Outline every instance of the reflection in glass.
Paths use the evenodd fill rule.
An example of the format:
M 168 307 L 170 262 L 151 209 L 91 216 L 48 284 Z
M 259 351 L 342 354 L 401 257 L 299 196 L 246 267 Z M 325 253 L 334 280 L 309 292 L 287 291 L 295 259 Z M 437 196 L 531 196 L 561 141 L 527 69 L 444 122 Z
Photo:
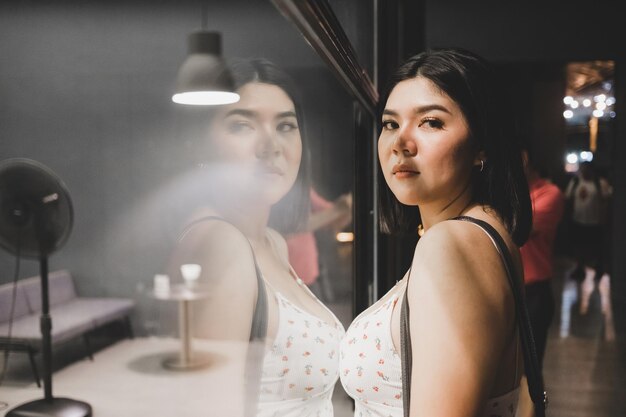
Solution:
M 250 318 L 255 304 L 231 298 L 234 314 L 221 311 L 210 319 L 240 337 L 235 343 L 214 339 L 202 318 L 219 299 L 209 294 L 206 299 L 191 300 L 192 354 L 206 354 L 211 360 L 207 367 L 190 373 L 164 369 L 163 361 L 181 351 L 179 301 L 151 296 L 170 295 L 184 281 L 179 267 L 184 264 L 201 264 L 199 281 L 224 284 L 218 274 L 209 276 L 226 258 L 211 259 L 211 265 L 201 263 L 193 253 L 186 259 L 173 260 L 171 271 L 164 267 L 182 229 L 193 217 L 192 213 L 204 201 L 222 202 L 209 208 L 235 216 L 236 210 L 227 210 L 231 192 L 271 198 L 283 193 L 243 168 L 232 169 L 241 149 L 228 148 L 247 139 L 217 142 L 214 121 L 233 138 L 247 127 L 227 123 L 222 110 L 174 105 L 170 99 L 177 71 L 185 56 L 182 40 L 199 21 L 198 2 L 148 5 L 138 2 L 102 3 L 70 1 L 52 5 L 3 1 L 0 6 L 0 51 L 8 64 L 0 68 L 0 116 L 3 133 L 2 157 L 22 156 L 38 159 L 62 173 L 75 197 L 76 215 L 75 231 L 65 251 L 53 261 L 75 273 L 79 292 L 91 296 L 133 297 L 137 304 L 132 320 L 138 337 L 128 342 L 117 327 L 96 331 L 92 342 L 97 357 L 93 363 L 83 361 L 82 343 L 67 343 L 55 358 L 55 382 L 72 396 L 89 399 L 97 412 L 140 415 L 197 415 L 209 408 L 216 415 L 238 415 L 242 403 L 223 393 L 230 386 L 243 386 L 244 364 L 251 322 L 247 334 L 226 323 Z M 318 56 L 270 2 L 235 0 L 228 2 L 209 2 L 207 29 L 222 33 L 224 59 L 267 57 L 294 77 L 308 118 L 298 127 L 308 140 L 308 154 L 303 150 L 301 169 L 309 161 L 313 188 L 326 200 L 342 206 L 342 196 L 353 194 L 354 140 L 353 100 Z M 312 231 L 318 247 L 319 275 L 312 289 L 345 324 L 352 319 L 352 242 L 337 242 L 336 233 L 353 231 L 351 222 L 329 224 Z M 255 277 L 248 240 L 227 225 L 205 224 L 201 228 L 218 229 L 204 254 L 226 249 L 229 256 L 241 254 L 234 266 Z M 13 405 L 37 397 L 40 391 L 31 389 L 32 377 L 27 357 L 11 354 L 6 382 L 1 388 Z M 289 291 L 314 300 L 298 282 L 283 291 L 293 304 L 333 322 L 331 314 L 314 302 L 309 311 Z M 288 203 L 285 216 L 271 214 L 268 222 L 286 237 L 293 232 L 278 225 L 299 211 Z M 241 285 L 233 289 L 238 298 L 257 287 Z M 0 258 L 4 271 L 13 267 L 10 260 Z M 258 208 L 250 201 L 237 203 L 247 209 Z M 254 249 L 271 252 L 264 240 Z M 282 237 L 270 232 L 278 248 Z M 209 179 L 219 174 L 223 182 L 216 184 Z M 228 117 L 247 121 L 243 113 Z M 268 267 L 285 268 L 278 261 Z M 25 277 L 38 272 L 24 269 Z

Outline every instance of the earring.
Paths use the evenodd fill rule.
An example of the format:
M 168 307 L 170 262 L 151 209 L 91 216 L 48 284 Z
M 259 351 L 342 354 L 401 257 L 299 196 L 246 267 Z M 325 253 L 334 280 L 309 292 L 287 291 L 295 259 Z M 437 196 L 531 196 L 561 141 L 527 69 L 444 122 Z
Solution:
M 484 168 L 484 160 L 480 159 L 480 168 L 479 172 L 483 172 Z

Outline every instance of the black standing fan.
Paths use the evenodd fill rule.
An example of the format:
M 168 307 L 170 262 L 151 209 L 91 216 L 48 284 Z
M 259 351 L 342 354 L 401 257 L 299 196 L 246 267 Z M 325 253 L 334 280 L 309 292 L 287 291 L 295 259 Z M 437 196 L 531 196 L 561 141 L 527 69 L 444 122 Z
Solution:
M 60 179 L 47 167 L 35 161 L 21 158 L 14 158 L 0 162 L 0 246 L 17 257 L 33 258 L 39 260 L 40 266 L 42 304 L 41 319 L 44 398 L 20 405 L 7 413 L 6 417 L 32 417 L 55 416 L 74 417 L 91 416 L 91 407 L 87 403 L 66 398 L 53 398 L 52 393 L 52 371 L 51 330 L 52 322 L 49 313 L 48 270 L 48 256 L 62 246 L 68 239 L 73 223 L 73 208 L 67 189 Z

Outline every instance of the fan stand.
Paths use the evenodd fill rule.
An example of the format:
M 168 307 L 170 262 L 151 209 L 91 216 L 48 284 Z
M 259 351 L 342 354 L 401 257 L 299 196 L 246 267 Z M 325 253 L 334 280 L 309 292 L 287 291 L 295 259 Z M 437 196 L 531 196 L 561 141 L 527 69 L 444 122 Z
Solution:
M 92 413 L 91 406 L 84 402 L 67 398 L 54 398 L 52 394 L 52 359 L 51 336 L 52 321 L 49 312 L 48 264 L 48 258 L 44 256 L 40 258 L 40 267 L 42 306 L 40 321 L 42 336 L 43 380 L 44 390 L 44 398 L 25 403 L 9 411 L 5 417 L 91 417 Z
M 52 394 L 52 340 L 51 336 L 52 324 L 49 308 L 48 256 L 65 243 L 71 230 L 73 218 L 73 210 L 69 193 L 60 179 L 46 166 L 30 159 L 20 158 L 13 158 L 0 162 L 0 232 L 0 246 L 16 256 L 18 260 L 22 256 L 39 260 L 40 266 L 42 308 L 41 309 L 40 325 L 42 337 L 42 350 L 44 398 L 19 405 L 8 412 L 5 416 L 12 417 L 92 417 L 92 407 L 87 403 L 66 398 L 54 398 Z

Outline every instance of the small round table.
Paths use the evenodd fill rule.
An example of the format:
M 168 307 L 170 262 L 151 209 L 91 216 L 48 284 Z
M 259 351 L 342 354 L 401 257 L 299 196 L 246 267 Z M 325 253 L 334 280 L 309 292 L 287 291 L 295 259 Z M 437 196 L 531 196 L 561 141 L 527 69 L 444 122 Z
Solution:
M 210 363 L 209 359 L 198 353 L 192 353 L 191 342 L 191 317 L 190 302 L 195 300 L 204 299 L 210 296 L 211 292 L 207 288 L 199 287 L 190 287 L 184 284 L 176 284 L 170 286 L 169 290 L 150 291 L 150 295 L 154 298 L 161 300 L 175 300 L 179 302 L 179 330 L 181 342 L 181 349 L 178 356 L 165 359 L 163 363 L 164 367 L 174 370 L 187 370 L 203 368 Z

